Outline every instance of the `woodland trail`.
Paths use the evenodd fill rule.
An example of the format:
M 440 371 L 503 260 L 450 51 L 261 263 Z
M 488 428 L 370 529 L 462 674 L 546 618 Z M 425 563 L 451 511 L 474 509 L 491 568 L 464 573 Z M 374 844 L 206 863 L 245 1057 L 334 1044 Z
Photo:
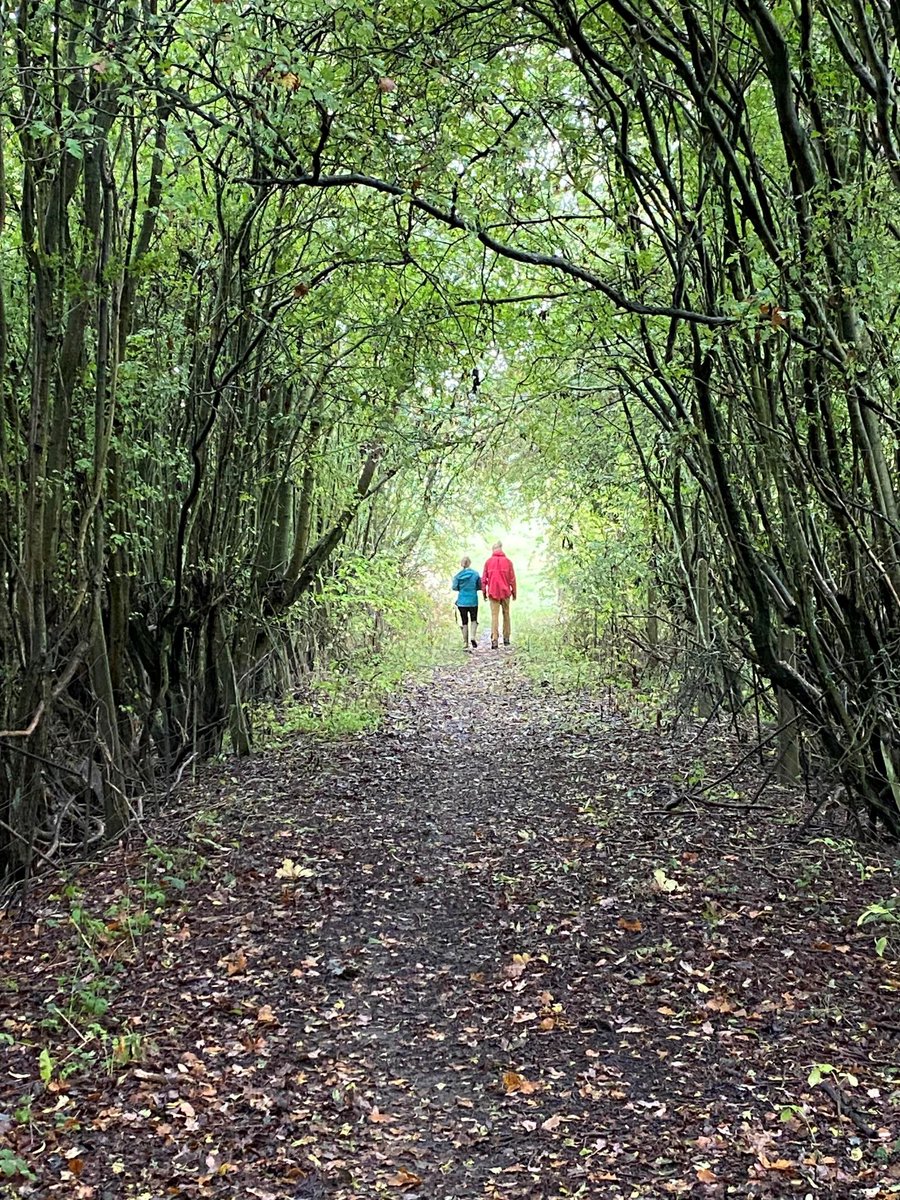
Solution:
M 527 683 L 512 653 L 480 652 L 395 698 L 380 733 L 294 746 L 211 772 L 192 800 L 193 820 L 155 831 L 173 847 L 189 842 L 207 861 L 128 850 L 77 877 L 79 911 L 103 914 L 104 922 L 75 931 L 64 892 L 35 894 L 25 923 L 7 916 L 1 924 L 5 1045 L 0 1047 L 0 1143 L 34 1174 L 9 1185 L 16 1195 L 94 1200 L 189 1198 L 517 1198 L 711 1196 L 887 1197 L 900 1190 L 900 976 L 855 923 L 861 908 L 893 887 L 886 865 L 816 842 L 782 814 L 681 806 L 664 815 L 663 802 L 701 754 L 694 729 L 671 736 L 633 727 L 615 708 Z M 110 976 L 105 1061 L 70 1002 Z M 130 906 L 156 878 L 166 891 L 151 929 L 124 937 Z M 43 1017 L 66 1012 L 42 1080 L 37 1067 Z M 701 750 L 713 774 L 735 748 L 709 738 Z M 807 1078 L 816 1063 L 832 1067 L 815 1087 Z M 29 1121 L 18 1119 L 30 1090 Z

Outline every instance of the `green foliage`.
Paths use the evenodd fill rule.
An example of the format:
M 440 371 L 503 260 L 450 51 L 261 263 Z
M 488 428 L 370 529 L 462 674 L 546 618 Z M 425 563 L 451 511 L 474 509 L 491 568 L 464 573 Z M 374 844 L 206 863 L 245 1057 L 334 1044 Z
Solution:
M 0 1176 L 10 1179 L 21 1178 L 30 1181 L 34 1181 L 36 1177 L 29 1167 L 27 1161 L 17 1155 L 7 1147 L 0 1147 Z
M 883 958 L 890 948 L 895 953 L 900 949 L 900 900 L 893 896 L 881 901 L 872 903 L 860 915 L 857 922 L 859 926 L 875 925 L 886 929 L 885 933 L 880 933 L 875 940 L 876 953 Z
M 371 561 L 357 556 L 344 561 L 339 572 L 322 587 L 315 604 L 325 612 L 327 628 L 332 632 L 327 647 L 326 665 L 307 678 L 304 694 L 298 699 L 288 698 L 260 707 L 253 717 L 263 745 L 284 743 L 299 733 L 336 736 L 369 730 L 378 725 L 385 701 L 403 680 L 415 675 L 439 661 L 445 652 L 445 637 L 431 601 L 419 583 L 407 577 L 398 563 L 384 559 Z
M 67 908 L 66 923 L 60 923 L 60 935 L 67 925 L 78 945 L 77 966 L 58 979 L 55 993 L 47 999 L 41 1030 L 48 1042 L 39 1049 L 39 1075 L 44 1083 L 99 1066 L 111 1076 L 125 1064 L 143 1059 L 146 1049 L 143 1035 L 115 1010 L 129 961 L 142 953 L 141 939 L 154 934 L 172 906 L 182 904 L 186 887 L 202 878 L 208 861 L 191 846 L 167 846 L 149 841 L 144 850 L 141 873 L 125 878 L 115 898 L 98 915 L 86 905 L 84 888 L 68 882 L 54 898 Z
M 39 1059 L 39 1072 L 41 1080 L 45 1085 L 49 1083 L 53 1075 L 54 1067 L 53 1059 L 45 1046 L 40 1052 Z
M 0 726 L 26 728 L 39 711 L 30 759 L 0 747 L 7 801 L 0 803 L 0 869 L 21 869 L 71 775 L 47 788 L 37 764 L 83 758 L 93 765 L 81 837 L 117 834 L 148 774 L 170 769 L 186 739 L 199 756 L 250 752 L 257 714 L 266 738 L 308 728 L 363 729 L 375 719 L 384 691 L 424 659 L 414 606 L 380 574 L 400 570 L 411 580 L 433 536 L 443 577 L 455 533 L 538 512 L 572 640 L 614 680 L 630 657 L 672 671 L 690 706 L 705 715 L 766 678 L 812 719 L 847 786 L 888 830 L 899 831 L 900 747 L 885 717 L 900 701 L 890 656 L 898 620 L 900 499 L 894 477 L 897 367 L 896 99 L 864 81 L 896 75 L 899 53 L 884 22 L 875 72 L 865 5 L 836 16 L 820 6 L 591 5 L 573 0 L 454 9 L 389 0 L 375 13 L 305 0 L 95 10 L 65 0 L 3 25 L 4 189 L 12 199 L 0 232 L 4 287 L 0 312 L 0 524 Z M 316 660 L 311 697 L 299 676 Z
M 534 624 L 528 623 L 517 636 L 517 647 L 519 659 L 527 675 L 541 686 L 560 693 L 597 690 L 606 684 L 607 678 L 601 664 L 587 657 L 568 635 L 565 625 Z

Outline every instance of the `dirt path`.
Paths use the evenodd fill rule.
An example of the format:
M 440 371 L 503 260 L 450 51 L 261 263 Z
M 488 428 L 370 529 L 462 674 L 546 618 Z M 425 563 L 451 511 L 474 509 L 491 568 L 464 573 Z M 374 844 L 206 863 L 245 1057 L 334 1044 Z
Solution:
M 124 853 L 33 904 L 28 923 L 1 922 L 6 1081 L 0 1064 L 0 1148 L 35 1175 L 9 1184 L 18 1194 L 106 1200 L 177 1197 L 468 1198 L 658 1197 L 667 1195 L 885 1197 L 900 1191 L 900 974 L 872 951 L 872 932 L 855 927 L 861 908 L 893 887 L 884 865 L 797 834 L 780 813 L 662 807 L 676 778 L 697 770 L 695 731 L 673 739 L 635 728 L 597 703 L 562 699 L 525 682 L 512 655 L 485 651 L 396 699 L 381 733 L 273 753 L 210 778 L 197 799 L 194 823 L 156 831 L 174 847 L 191 837 L 191 854 Z M 712 741 L 702 750 L 713 775 L 733 748 Z M 110 1001 L 109 1011 L 85 1015 L 85 994 Z M 148 904 L 158 910 L 146 932 L 135 917 Z M 817 1063 L 828 1068 L 815 1086 L 808 1079 Z M 38 1052 L 52 1045 L 41 1079 Z

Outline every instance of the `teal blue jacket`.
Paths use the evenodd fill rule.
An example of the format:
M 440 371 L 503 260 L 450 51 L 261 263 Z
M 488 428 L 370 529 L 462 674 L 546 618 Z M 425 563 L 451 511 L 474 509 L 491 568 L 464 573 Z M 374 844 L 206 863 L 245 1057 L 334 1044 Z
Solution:
M 458 592 L 457 606 L 464 607 L 478 607 L 478 592 L 481 588 L 481 577 L 478 572 L 471 568 L 464 568 L 456 573 L 451 584 L 452 589 Z

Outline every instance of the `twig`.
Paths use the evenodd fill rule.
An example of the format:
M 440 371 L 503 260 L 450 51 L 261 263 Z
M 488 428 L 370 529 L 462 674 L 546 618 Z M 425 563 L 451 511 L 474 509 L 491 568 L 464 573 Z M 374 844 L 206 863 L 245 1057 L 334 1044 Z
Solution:
M 51 701 L 55 700 L 65 691 L 82 662 L 87 646 L 83 641 L 77 647 L 64 671 L 52 689 L 50 695 Z M 46 703 L 43 699 L 39 704 L 30 723 L 25 729 L 0 731 L 0 738 L 8 738 L 29 737 L 34 733 L 44 714 L 46 707 Z
M 43 852 L 27 838 L 24 836 L 5 821 L 0 818 L 0 826 L 8 833 L 24 845 L 28 846 L 30 851 L 36 854 L 42 859 L 55 868 L 56 864 L 52 858 L 47 854 Z
M 799 715 L 786 722 L 752 748 L 731 765 L 728 770 L 709 783 L 702 785 L 701 791 L 710 791 L 734 776 L 738 768 L 751 758 L 759 750 L 779 736 L 782 732 L 800 719 Z
M 696 790 L 680 793 L 665 803 L 662 811 L 667 814 L 671 812 L 683 803 L 690 801 L 711 808 L 749 812 L 751 808 L 758 812 L 773 812 L 778 811 L 777 806 L 761 805 L 757 803 L 759 792 L 753 799 L 734 802 L 715 800 L 702 794 L 705 789 L 701 788 Z
M 13 730 L 0 730 L 0 737 L 5 738 L 30 737 L 33 734 L 39 723 L 43 714 L 45 707 L 44 701 L 41 701 L 30 723 L 25 729 Z
M 829 1096 L 835 1105 L 839 1117 L 847 1116 L 856 1127 L 865 1137 L 874 1139 L 877 1135 L 875 1130 L 871 1127 L 862 1115 L 858 1113 L 837 1086 L 828 1080 L 824 1079 L 819 1082 L 819 1088 Z
M 54 769 L 73 778 L 78 779 L 81 783 L 85 783 L 85 777 L 82 772 L 39 754 L 26 750 L 23 746 L 10 742 L 2 748 L 6 750 L 11 750 L 20 755 Z

